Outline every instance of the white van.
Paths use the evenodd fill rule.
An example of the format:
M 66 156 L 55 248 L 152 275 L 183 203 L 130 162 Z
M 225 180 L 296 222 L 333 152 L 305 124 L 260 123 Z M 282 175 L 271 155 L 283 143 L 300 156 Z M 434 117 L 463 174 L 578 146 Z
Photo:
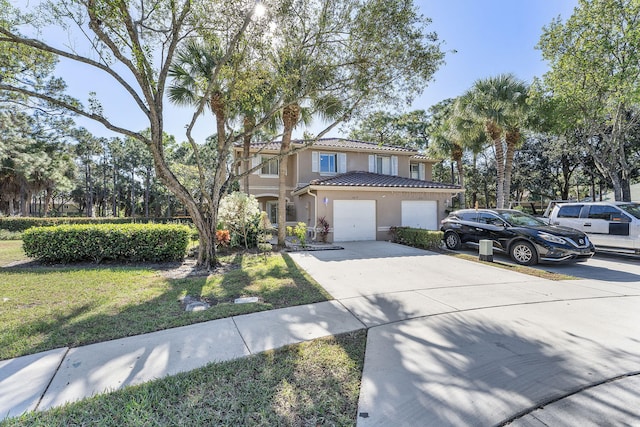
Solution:
M 572 202 L 568 203 L 560 203 L 555 205 L 549 216 L 549 224 L 566 226 L 582 231 L 587 234 L 597 250 L 610 251 L 633 254 L 640 254 L 640 203 L 630 202 Z

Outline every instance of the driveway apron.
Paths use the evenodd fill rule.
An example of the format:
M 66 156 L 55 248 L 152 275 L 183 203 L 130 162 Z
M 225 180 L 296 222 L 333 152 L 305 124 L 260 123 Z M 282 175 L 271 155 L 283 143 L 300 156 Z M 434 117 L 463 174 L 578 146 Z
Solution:
M 519 425 L 544 426 L 542 419 L 553 419 L 557 411 L 567 420 L 581 420 L 580 425 L 598 425 L 597 419 L 606 419 L 617 426 L 637 422 L 640 416 L 640 391 L 624 388 L 625 404 L 603 406 L 596 386 L 640 373 L 640 283 L 628 281 L 620 283 L 586 279 L 557 281 L 545 280 L 495 267 L 385 242 L 344 243 L 345 250 L 291 254 L 294 260 L 369 328 L 358 415 L 358 426 L 438 426 L 499 425 L 513 421 Z M 587 418 L 575 418 L 579 411 Z

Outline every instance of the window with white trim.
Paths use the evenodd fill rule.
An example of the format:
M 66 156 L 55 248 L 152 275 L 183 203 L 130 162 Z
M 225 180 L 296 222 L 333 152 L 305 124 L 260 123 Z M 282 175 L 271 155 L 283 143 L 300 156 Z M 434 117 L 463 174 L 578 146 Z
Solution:
M 425 180 L 426 179 L 425 174 L 426 174 L 425 167 L 424 163 L 410 163 L 410 178 L 415 179 L 421 180 Z
M 411 163 L 410 166 L 410 178 L 415 179 L 420 179 L 420 177 L 419 164 L 415 163 Z
M 337 154 L 319 153 L 319 173 L 337 173 Z
M 391 175 L 398 176 L 398 156 L 389 156 L 369 155 L 369 172 L 387 175 Z
M 271 159 L 265 156 L 262 156 L 261 161 L 263 164 L 260 173 L 262 175 L 279 176 L 279 163 L 278 159 Z
M 312 154 L 312 172 L 317 172 L 321 174 L 329 174 L 344 173 L 346 172 L 347 158 L 347 153 L 323 153 L 314 151 Z

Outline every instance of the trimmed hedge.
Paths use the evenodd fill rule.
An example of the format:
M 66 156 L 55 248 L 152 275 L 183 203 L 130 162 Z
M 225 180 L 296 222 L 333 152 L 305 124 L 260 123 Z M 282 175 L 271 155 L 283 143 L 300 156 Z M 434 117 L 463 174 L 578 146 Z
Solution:
M 414 247 L 431 250 L 437 249 L 440 247 L 443 237 L 443 233 L 440 231 L 436 231 L 412 228 L 408 227 L 392 227 L 390 231 L 392 235 L 392 240 L 397 243 L 403 244 Z
M 39 227 L 56 226 L 66 224 L 129 224 L 138 223 L 142 224 L 151 223 L 191 223 L 191 219 L 187 217 L 151 218 L 136 218 L 126 217 L 122 218 L 110 217 L 100 217 L 96 218 L 82 217 L 0 217 L 0 229 L 16 232 L 22 232 L 32 227 Z
M 27 256 L 36 258 L 44 262 L 68 262 L 91 261 L 98 263 L 104 260 L 111 260 L 131 262 L 151 261 L 155 262 L 166 261 L 175 261 L 184 259 L 192 230 L 186 225 L 145 224 L 88 224 L 86 225 L 62 225 L 55 227 L 33 227 L 23 233 L 23 248 Z

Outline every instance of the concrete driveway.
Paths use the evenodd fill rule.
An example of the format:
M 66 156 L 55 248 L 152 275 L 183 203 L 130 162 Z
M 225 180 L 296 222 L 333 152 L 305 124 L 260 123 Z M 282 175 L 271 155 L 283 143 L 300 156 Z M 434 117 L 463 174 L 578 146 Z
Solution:
M 294 253 L 291 257 L 369 328 L 358 417 L 358 426 L 392 426 L 501 425 L 509 422 L 521 426 L 564 425 L 632 425 L 640 421 L 640 390 L 634 388 L 640 368 L 640 284 L 624 274 L 626 280 L 610 281 L 591 278 L 554 282 L 468 261 L 385 242 L 346 243 L 344 251 Z

